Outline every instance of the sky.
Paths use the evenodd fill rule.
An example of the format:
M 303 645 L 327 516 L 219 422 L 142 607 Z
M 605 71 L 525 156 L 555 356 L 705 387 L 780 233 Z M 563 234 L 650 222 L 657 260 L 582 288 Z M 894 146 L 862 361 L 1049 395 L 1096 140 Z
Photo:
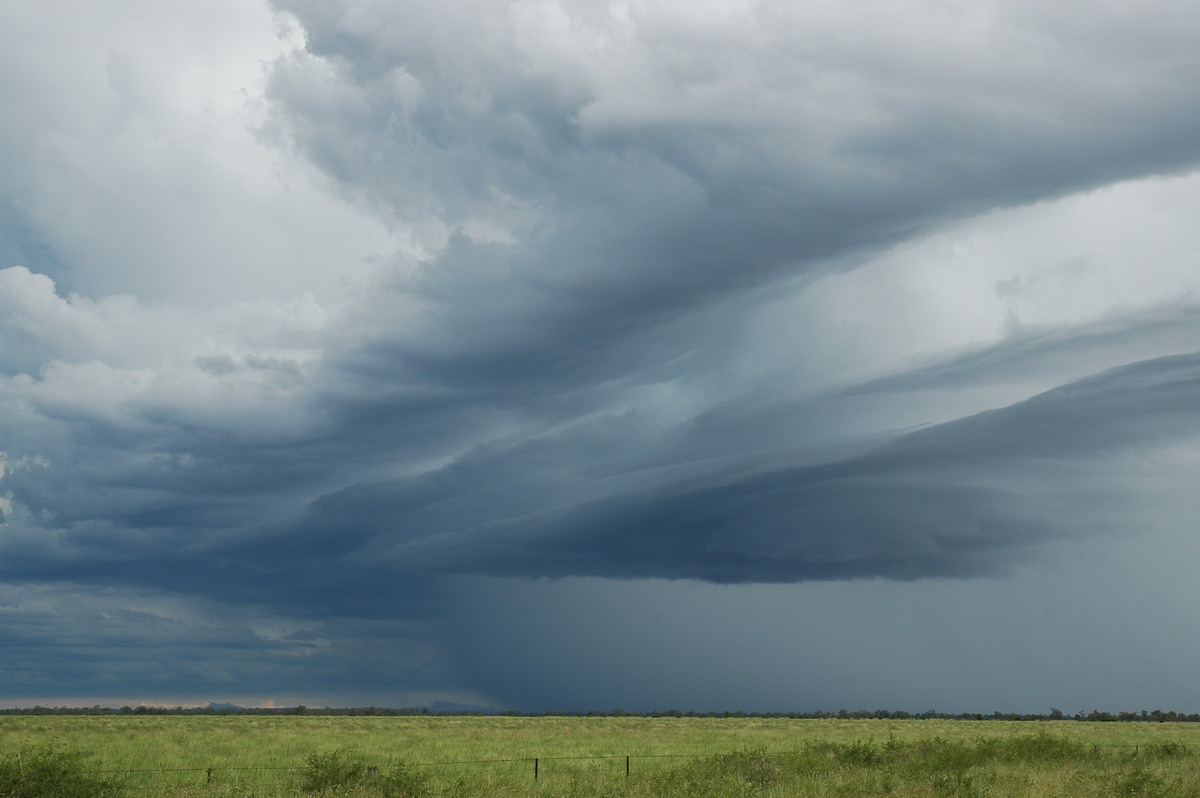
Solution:
M 1181 0 L 1138 3 L 921 0 L 787 3 L 764 0 L 178 0 L 51 1 L 5 8 L 0 42 L 0 705 L 185 704 L 484 707 L 538 711 L 630 710 L 1198 711 L 1200 494 L 1200 8 Z

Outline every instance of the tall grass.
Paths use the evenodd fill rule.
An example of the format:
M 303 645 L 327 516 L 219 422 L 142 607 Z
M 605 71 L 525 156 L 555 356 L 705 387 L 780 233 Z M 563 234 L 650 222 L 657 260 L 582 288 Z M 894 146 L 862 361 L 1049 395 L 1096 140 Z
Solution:
M 902 720 L 653 718 L 130 716 L 36 717 L 0 717 L 0 757 L 53 740 L 71 754 L 76 771 L 123 784 L 126 795 L 197 796 L 434 796 L 772 796 L 1200 796 L 1200 727 L 1188 724 Z

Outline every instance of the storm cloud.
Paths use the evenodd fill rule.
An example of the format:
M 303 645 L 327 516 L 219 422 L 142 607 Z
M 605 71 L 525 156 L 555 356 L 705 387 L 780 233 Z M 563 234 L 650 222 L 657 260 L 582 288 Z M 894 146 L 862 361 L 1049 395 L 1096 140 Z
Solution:
M 1180 559 L 1200 424 L 1200 267 L 1193 223 L 1200 200 L 1200 58 L 1192 45 L 1200 16 L 1177 2 L 1140 7 L 859 2 L 794 8 L 764 3 L 395 2 L 230 4 L 214 15 L 189 2 L 167 11 L 131 1 L 103 19 L 28 8 L 5 29 L 3 96 L 0 251 L 0 633 L 9 698 L 220 699 L 386 704 L 438 700 L 543 708 L 554 702 L 656 702 L 653 680 L 627 694 L 601 677 L 539 696 L 497 626 L 550 612 L 535 595 L 641 596 L 669 607 L 694 590 L 708 606 L 787 608 L 790 595 L 842 591 L 820 614 L 832 629 L 868 610 L 866 597 L 985 596 L 997 607 L 1006 585 L 1058 602 L 1052 580 L 1029 587 L 1040 568 L 1142 541 L 1167 562 Z M 698 666 L 692 706 L 817 701 L 814 682 L 790 694 L 780 678 L 758 699 Z M 845 699 L 925 703 L 942 674 L 916 656 L 890 698 L 838 684 Z M 946 702 L 1037 701 L 998 685 L 947 680 Z M 1144 695 L 1103 677 L 1078 683 L 1094 705 Z M 134 664 L 142 648 L 159 651 L 165 671 Z M 477 659 L 509 663 L 486 674 Z M 981 635 L 959 617 L 964 641 Z

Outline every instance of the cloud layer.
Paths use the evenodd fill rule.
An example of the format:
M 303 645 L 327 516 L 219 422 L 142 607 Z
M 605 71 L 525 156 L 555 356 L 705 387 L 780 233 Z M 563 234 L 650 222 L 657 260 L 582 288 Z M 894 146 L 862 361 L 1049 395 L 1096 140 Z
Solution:
M 110 668 L 78 682 L 78 695 L 262 693 L 395 704 L 432 694 L 537 704 L 513 667 L 509 684 L 474 669 L 474 599 L 511 586 L 513 606 L 529 607 L 524 579 L 550 577 L 615 596 L 640 579 L 665 605 L 694 581 L 728 585 L 896 582 L 951 580 L 964 594 L 983 577 L 1016 580 L 1056 556 L 1155 530 L 1171 538 L 1184 502 L 1151 502 L 1163 480 L 1195 476 L 1200 316 L 1194 213 L 1200 202 L 1195 12 L 1169 1 L 1133 14 L 1117 7 L 863 2 L 792 9 L 766 3 L 374 2 L 278 1 L 271 9 L 236 4 L 210 15 L 189 4 L 151 14 L 137 3 L 101 21 L 26 9 L 0 49 L 29 79 L 0 84 L 13 113 L 0 129 L 0 191 L 9 209 L 0 232 L 0 576 L 7 587 L 0 636 L 17 655 L 5 673 L 14 698 L 64 693 L 97 648 Z M 141 646 L 159 647 L 164 660 L 208 663 L 179 673 L 121 671 Z M 61 60 L 43 59 L 37 37 L 61 42 Z

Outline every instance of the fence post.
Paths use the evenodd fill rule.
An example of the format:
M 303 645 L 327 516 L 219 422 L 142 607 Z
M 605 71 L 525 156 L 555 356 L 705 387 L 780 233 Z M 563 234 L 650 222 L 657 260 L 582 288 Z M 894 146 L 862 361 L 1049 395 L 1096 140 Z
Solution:
M 213 771 L 211 768 L 206 770 L 206 783 L 212 783 Z
M 539 774 L 539 759 L 535 757 L 534 760 L 534 774 L 535 782 L 538 778 Z
M 625 775 L 628 777 L 630 774 L 630 756 L 627 755 L 625 758 Z

